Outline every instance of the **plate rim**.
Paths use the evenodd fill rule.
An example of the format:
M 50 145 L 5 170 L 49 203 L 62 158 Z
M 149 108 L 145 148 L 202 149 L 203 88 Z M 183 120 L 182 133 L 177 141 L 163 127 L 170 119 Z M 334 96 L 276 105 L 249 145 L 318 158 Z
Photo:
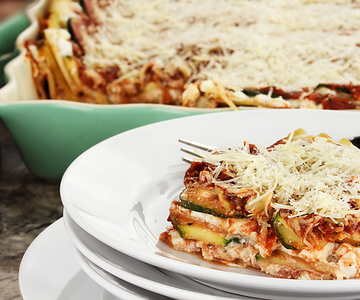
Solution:
M 341 283 L 341 288 L 346 289 L 348 293 L 356 293 L 360 292 L 360 285 L 358 288 L 354 287 L 358 283 L 358 279 L 345 280 L 341 281 L 334 280 L 326 281 L 307 281 L 288 279 L 269 277 L 261 277 L 262 282 L 262 288 L 279 291 L 278 287 L 274 290 L 274 283 L 285 283 L 291 283 L 296 288 L 300 290 L 305 288 L 312 293 L 320 293 L 319 289 L 319 285 L 329 293 L 334 293 L 339 291 L 337 286 Z M 179 267 L 182 274 L 187 276 L 191 275 L 198 278 L 199 268 L 204 269 L 198 266 L 186 264 L 186 269 L 180 267 L 185 265 L 183 262 L 167 259 L 160 256 L 155 257 L 136 249 L 115 247 L 115 249 L 135 258 L 140 260 L 171 271 L 179 272 Z M 258 276 L 247 275 L 235 273 L 224 272 L 220 270 L 210 269 L 206 270 L 200 279 L 210 280 L 219 275 L 230 274 L 242 283 L 246 283 L 250 287 L 255 288 L 259 288 L 254 280 Z M 144 127 L 156 127 L 161 124 L 165 127 L 166 123 L 185 122 L 191 119 L 206 119 L 218 116 L 225 113 L 214 113 L 216 114 L 190 116 L 161 122 L 130 130 L 110 138 L 111 139 L 117 139 L 121 135 L 130 134 L 134 131 L 143 130 Z M 103 241 L 103 237 L 96 232 L 90 227 L 69 208 L 69 203 L 61 196 L 62 201 L 70 216 L 79 226 L 99 240 L 113 248 L 115 246 Z M 357 113 L 350 111 L 313 111 L 291 110 L 286 110 L 287 115 L 299 114 L 305 116 L 322 114 L 333 117 L 341 115 L 345 118 L 351 115 L 355 117 Z M 264 114 L 282 114 L 285 110 L 278 109 L 272 110 L 245 111 L 239 112 L 227 112 L 224 114 L 229 114 L 256 115 L 260 117 Z M 75 160 L 64 174 L 60 187 L 60 191 L 61 195 L 64 188 L 64 180 L 66 181 L 67 174 L 70 172 L 77 160 Z M 80 156 L 87 155 L 88 151 L 92 151 L 95 145 Z M 108 139 L 98 144 L 106 143 Z M 356 280 L 356 284 L 352 283 Z
M 87 245 L 84 239 L 88 238 L 80 235 L 77 231 L 76 225 L 81 230 L 83 230 L 69 215 L 64 208 L 64 223 L 69 235 L 71 238 L 77 250 L 87 259 L 99 267 L 111 273 L 122 280 L 127 281 L 135 285 L 140 286 L 131 282 L 134 277 L 140 278 L 139 284 L 144 283 L 146 284 L 146 289 L 155 293 L 157 288 L 161 289 L 161 294 L 165 296 L 186 299 L 212 299 L 209 294 L 195 292 L 195 293 L 187 291 L 183 292 L 183 289 L 169 286 L 163 283 L 156 281 L 154 286 L 151 289 L 147 288 L 155 282 L 150 278 L 140 276 L 134 273 L 123 270 L 122 266 L 116 264 L 112 261 L 108 261 L 97 253 L 93 252 L 89 245 Z M 246 296 L 241 295 L 231 298 L 228 296 L 234 295 L 229 293 L 226 297 L 216 296 L 216 299 L 240 299 L 244 296 L 243 300 L 250 299 Z M 158 269 L 157 267 L 152 265 L 141 262 L 144 266 Z M 101 247 L 102 242 L 91 236 L 95 243 L 99 243 L 99 247 Z M 131 276 L 127 280 L 122 277 Z M 163 276 L 169 277 L 165 273 Z M 161 269 L 159 273 L 163 273 Z M 177 294 L 173 293 L 177 290 Z M 110 248 L 109 246 L 105 245 L 105 246 Z

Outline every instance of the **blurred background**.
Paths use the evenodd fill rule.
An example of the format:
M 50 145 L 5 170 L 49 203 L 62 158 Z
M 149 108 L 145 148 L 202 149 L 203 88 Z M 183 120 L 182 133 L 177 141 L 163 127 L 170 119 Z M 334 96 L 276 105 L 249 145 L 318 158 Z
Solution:
M 19 270 L 20 263 L 24 253 L 36 236 L 52 223 L 62 216 L 62 205 L 60 200 L 58 183 L 49 183 L 35 177 L 28 171 L 22 159 L 15 143 L 3 121 L 0 118 L 0 237 L 0 300 L 23 300 L 20 292 L 18 280 Z M 0 0 L 0 24 L 7 21 L 20 14 L 25 12 L 26 8 L 35 0 Z
M 0 0 L 0 22 L 18 13 L 19 12 L 24 11 L 27 6 L 33 1 L 31 0 Z

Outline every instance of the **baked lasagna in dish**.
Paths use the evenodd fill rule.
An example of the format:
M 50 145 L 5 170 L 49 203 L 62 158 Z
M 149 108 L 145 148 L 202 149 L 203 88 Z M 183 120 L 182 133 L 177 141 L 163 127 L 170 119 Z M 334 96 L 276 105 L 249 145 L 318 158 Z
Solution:
M 360 107 L 360 70 L 358 62 L 360 55 L 360 6 L 357 1 L 347 0 L 270 0 L 253 1 L 249 0 L 163 0 L 157 1 L 133 0 L 49 0 L 49 6 L 45 15 L 39 20 L 40 28 L 39 39 L 26 41 L 27 56 L 31 62 L 34 83 L 40 99 L 60 99 L 101 104 L 154 103 L 204 108 L 251 106 L 281 108 L 356 109 Z
M 266 148 L 246 142 L 240 147 L 215 149 L 207 152 L 200 151 L 202 159 L 193 162 L 185 174 L 184 181 L 185 189 L 181 192 L 178 200 L 172 202 L 168 219 L 172 224 L 160 235 L 160 240 L 176 250 L 202 255 L 203 259 L 231 266 L 251 267 L 279 278 L 321 280 L 359 278 L 360 259 L 360 151 L 347 140 L 335 141 L 325 134 L 309 135 L 302 129 L 298 129 L 285 138 Z

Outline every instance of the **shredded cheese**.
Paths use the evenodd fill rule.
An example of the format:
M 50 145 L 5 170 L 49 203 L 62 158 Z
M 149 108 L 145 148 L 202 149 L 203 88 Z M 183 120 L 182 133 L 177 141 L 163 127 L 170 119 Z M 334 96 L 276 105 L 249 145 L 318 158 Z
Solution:
M 149 61 L 154 62 L 165 69 L 165 73 L 172 74 L 179 69 L 190 70 L 189 82 L 211 80 L 235 91 L 239 91 L 246 87 L 258 87 L 275 85 L 284 89 L 293 90 L 305 87 L 313 87 L 322 82 L 360 84 L 360 66 L 354 58 L 360 57 L 360 6 L 357 1 L 345 0 L 292 0 L 225 1 L 215 0 L 139 0 L 135 1 L 127 0 L 107 0 L 105 5 L 96 10 L 99 24 L 96 28 L 96 33 L 88 36 L 85 40 L 86 52 L 84 63 L 88 68 L 95 69 L 114 64 L 119 66 L 122 74 L 138 74 L 133 70 L 138 70 Z
M 60 55 L 65 57 L 68 56 L 72 56 L 73 52 L 72 45 L 70 41 L 71 36 L 68 31 L 67 31 L 63 29 L 56 29 L 50 28 L 45 30 L 45 34 L 50 38 L 58 50 Z
M 282 209 L 288 209 L 292 211 L 294 216 L 309 214 L 315 214 L 333 219 L 345 218 L 349 214 L 360 216 L 360 205 L 355 204 L 360 200 L 360 182 L 359 178 L 360 162 L 360 150 L 352 145 L 346 145 L 321 136 L 305 136 L 294 140 L 291 134 L 285 143 L 276 145 L 274 147 L 259 149 L 260 154 L 250 154 L 248 142 L 242 147 L 228 149 L 224 148 L 216 149 L 210 152 L 202 152 L 205 161 L 215 165 L 213 182 L 219 185 L 243 188 L 256 191 L 258 196 L 251 201 L 255 204 L 268 196 L 272 196 L 272 207 L 277 210 Z M 227 181 L 218 180 L 217 176 L 225 169 L 231 169 L 235 175 Z

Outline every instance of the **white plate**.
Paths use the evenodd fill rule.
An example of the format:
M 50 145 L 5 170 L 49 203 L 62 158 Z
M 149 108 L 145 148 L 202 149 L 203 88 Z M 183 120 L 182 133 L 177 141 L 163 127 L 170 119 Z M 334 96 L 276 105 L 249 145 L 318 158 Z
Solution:
M 81 267 L 89 277 L 93 279 L 97 283 L 112 294 L 119 297 L 119 299 L 130 300 L 172 300 L 172 299 L 146 290 L 127 282 L 122 280 L 110 273 L 104 270 L 86 258 L 79 250 L 74 247 L 74 254 Z
M 266 146 L 282 138 L 294 129 L 303 128 L 310 134 L 325 132 L 336 139 L 360 135 L 360 119 L 357 112 L 298 110 L 260 110 L 251 111 L 217 113 L 184 118 L 153 124 L 122 133 L 91 148 L 75 160 L 65 173 L 60 188 L 62 201 L 71 218 L 86 231 L 104 243 L 115 249 L 135 258 L 162 268 L 189 276 L 257 297 L 265 296 L 273 299 L 286 298 L 290 295 L 294 298 L 356 298 L 360 293 L 360 285 L 358 280 L 331 281 L 310 281 L 279 279 L 266 276 L 260 272 L 237 268 L 225 268 L 199 260 L 196 256 L 186 255 L 172 250 L 170 254 L 165 246 L 158 243 L 159 234 L 170 224 L 166 221 L 171 201 L 178 198 L 179 193 L 183 188 L 183 177 L 188 165 L 181 160 L 179 137 L 215 146 L 238 146 L 247 138 L 250 142 Z
M 60 219 L 43 231 L 31 244 L 28 248 L 22 259 L 19 272 L 19 283 L 22 296 L 24 300 L 77 300 L 81 299 L 94 300 L 120 300 L 109 293 L 97 284 L 83 272 L 76 259 L 73 253 L 73 247 L 64 226 L 62 219 Z
M 86 266 L 82 270 L 74 254 L 74 247 L 65 229 L 63 219 L 59 219 L 43 231 L 30 245 L 22 259 L 19 272 L 19 283 L 22 296 L 24 300 L 113 300 L 163 300 L 158 295 L 130 284 L 117 278 L 102 283 L 100 277 L 96 282 L 87 275 L 83 270 Z M 95 271 L 91 271 L 89 266 L 87 270 L 94 273 L 91 278 L 101 275 L 95 275 Z M 102 285 L 95 283 L 100 281 Z M 115 293 L 108 292 L 113 290 Z
M 70 218 L 68 214 L 64 210 L 64 220 L 66 228 L 75 246 L 80 253 L 97 267 L 121 279 L 146 289 L 175 299 L 198 300 L 206 300 L 249 299 L 248 297 L 240 296 L 217 290 L 199 283 L 189 278 L 179 274 L 164 270 L 142 262 L 117 251 L 94 238 L 81 228 Z M 77 256 L 83 264 L 84 258 L 81 256 Z M 95 280 L 97 279 L 88 274 Z

